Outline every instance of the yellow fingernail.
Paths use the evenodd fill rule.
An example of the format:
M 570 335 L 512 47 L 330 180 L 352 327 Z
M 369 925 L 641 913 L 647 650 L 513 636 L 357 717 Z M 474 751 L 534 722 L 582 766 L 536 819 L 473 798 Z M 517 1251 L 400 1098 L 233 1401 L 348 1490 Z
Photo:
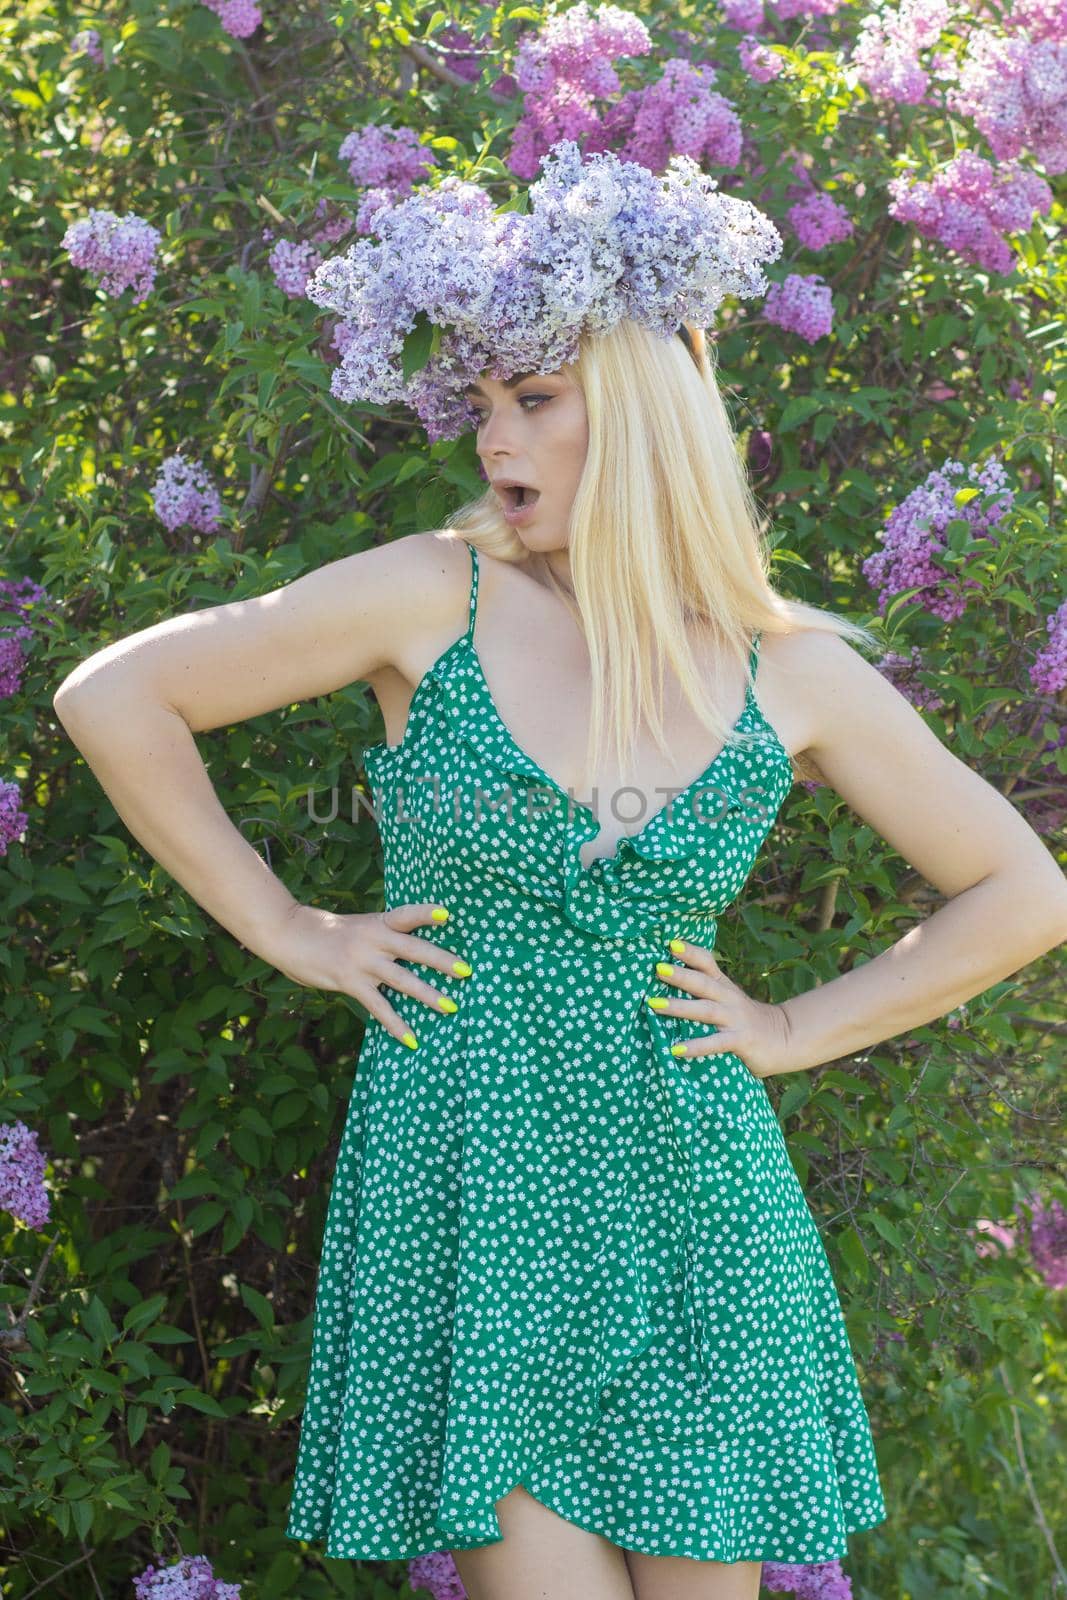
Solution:
M 673 969 L 671 965 L 663 962 L 656 963 L 656 972 L 659 977 L 664 978 L 668 978 L 672 975 Z
M 453 966 L 453 972 L 456 976 L 463 977 L 469 977 L 472 973 L 472 968 L 467 962 L 458 959 Z
M 455 1002 L 448 997 L 442 996 L 439 1000 L 439 1006 L 442 1011 L 452 1015 L 457 1012 L 458 1008 Z
M 683 1043 L 676 1043 L 671 1046 L 671 1054 L 677 1057 L 684 1056 L 687 1052 L 687 1046 Z
M 406 1044 L 409 1048 L 414 1049 L 418 1048 L 416 1037 L 412 1032 L 408 1031 L 402 1037 L 402 1042 Z
M 656 1011 L 661 1011 L 667 1008 L 669 1001 L 663 997 L 646 997 L 649 1007 Z
M 672 939 L 669 943 L 669 948 L 673 954 L 680 956 L 684 954 L 685 946 L 684 941 L 677 939 Z
M 432 920 L 439 923 L 443 923 L 447 921 L 449 917 L 449 913 L 447 909 L 440 907 L 434 909 L 431 914 Z

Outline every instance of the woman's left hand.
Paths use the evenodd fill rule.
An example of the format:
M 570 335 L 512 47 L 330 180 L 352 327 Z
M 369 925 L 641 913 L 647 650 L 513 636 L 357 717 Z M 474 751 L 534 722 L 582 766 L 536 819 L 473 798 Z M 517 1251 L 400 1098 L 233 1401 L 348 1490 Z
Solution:
M 670 998 L 655 1007 L 658 1013 L 713 1024 L 719 1029 L 713 1036 L 697 1036 L 677 1041 L 685 1045 L 683 1059 L 729 1052 L 737 1054 L 755 1077 L 762 1079 L 792 1070 L 789 1058 L 789 1025 L 782 1006 L 753 999 L 731 979 L 723 973 L 712 951 L 695 944 L 673 940 L 668 972 L 657 969 L 656 975 L 663 983 L 672 984 L 692 998 Z

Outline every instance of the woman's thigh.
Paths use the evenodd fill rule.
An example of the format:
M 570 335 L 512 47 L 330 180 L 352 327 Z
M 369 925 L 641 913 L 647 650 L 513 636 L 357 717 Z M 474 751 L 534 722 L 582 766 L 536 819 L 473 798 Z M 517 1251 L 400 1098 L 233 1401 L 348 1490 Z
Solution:
M 650 1555 L 626 1550 L 626 1558 L 635 1600 L 758 1600 L 763 1562 L 724 1563 L 686 1558 Z
M 601 1535 L 576 1527 L 533 1498 L 525 1489 L 518 1485 L 495 1505 L 503 1537 L 497 1543 L 471 1549 L 454 1549 L 450 1552 L 469 1600 L 635 1600 L 624 1552 Z

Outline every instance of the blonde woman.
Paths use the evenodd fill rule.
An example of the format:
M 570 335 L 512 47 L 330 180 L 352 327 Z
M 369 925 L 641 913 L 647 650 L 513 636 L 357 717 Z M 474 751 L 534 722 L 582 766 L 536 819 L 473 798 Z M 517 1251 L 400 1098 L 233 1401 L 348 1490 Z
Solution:
M 226 929 L 297 983 L 354 996 L 369 1014 L 330 1200 L 316 1308 L 314 1347 L 288 1533 L 339 1557 L 392 1559 L 449 1549 L 471 1600 L 757 1600 L 763 1561 L 824 1562 L 847 1554 L 846 1536 L 886 1517 L 870 1432 L 833 1280 L 763 1080 L 810 1069 L 937 1019 L 1067 938 L 1067 885 L 1044 845 L 1006 800 L 952 754 L 857 649 L 863 629 L 778 595 L 704 336 L 690 325 L 668 340 L 625 318 L 557 370 L 479 381 L 469 389 L 488 489 L 448 526 L 337 560 L 268 595 L 173 618 L 91 656 L 59 688 L 55 708 L 133 834 Z M 799 770 L 818 774 L 945 897 L 944 905 L 869 963 L 774 1005 L 738 986 L 715 958 L 717 921 L 739 895 Z M 385 906 L 356 916 L 297 903 L 220 807 L 194 736 L 353 684 L 370 684 L 383 712 L 386 739 L 367 752 L 385 855 Z

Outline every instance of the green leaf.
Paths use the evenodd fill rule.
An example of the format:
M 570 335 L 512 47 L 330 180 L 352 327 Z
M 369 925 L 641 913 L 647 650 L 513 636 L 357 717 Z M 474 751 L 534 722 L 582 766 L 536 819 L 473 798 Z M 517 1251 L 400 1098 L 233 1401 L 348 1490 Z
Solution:
M 419 310 L 412 328 L 405 338 L 402 350 L 402 376 L 406 381 L 423 368 L 430 359 L 435 347 L 435 338 L 441 332 L 430 320 L 424 311 Z
M 147 1408 L 141 1405 L 130 1405 L 127 1410 L 126 1418 L 127 1432 L 130 1444 L 135 1446 L 144 1434 L 147 1423 L 148 1415 Z

